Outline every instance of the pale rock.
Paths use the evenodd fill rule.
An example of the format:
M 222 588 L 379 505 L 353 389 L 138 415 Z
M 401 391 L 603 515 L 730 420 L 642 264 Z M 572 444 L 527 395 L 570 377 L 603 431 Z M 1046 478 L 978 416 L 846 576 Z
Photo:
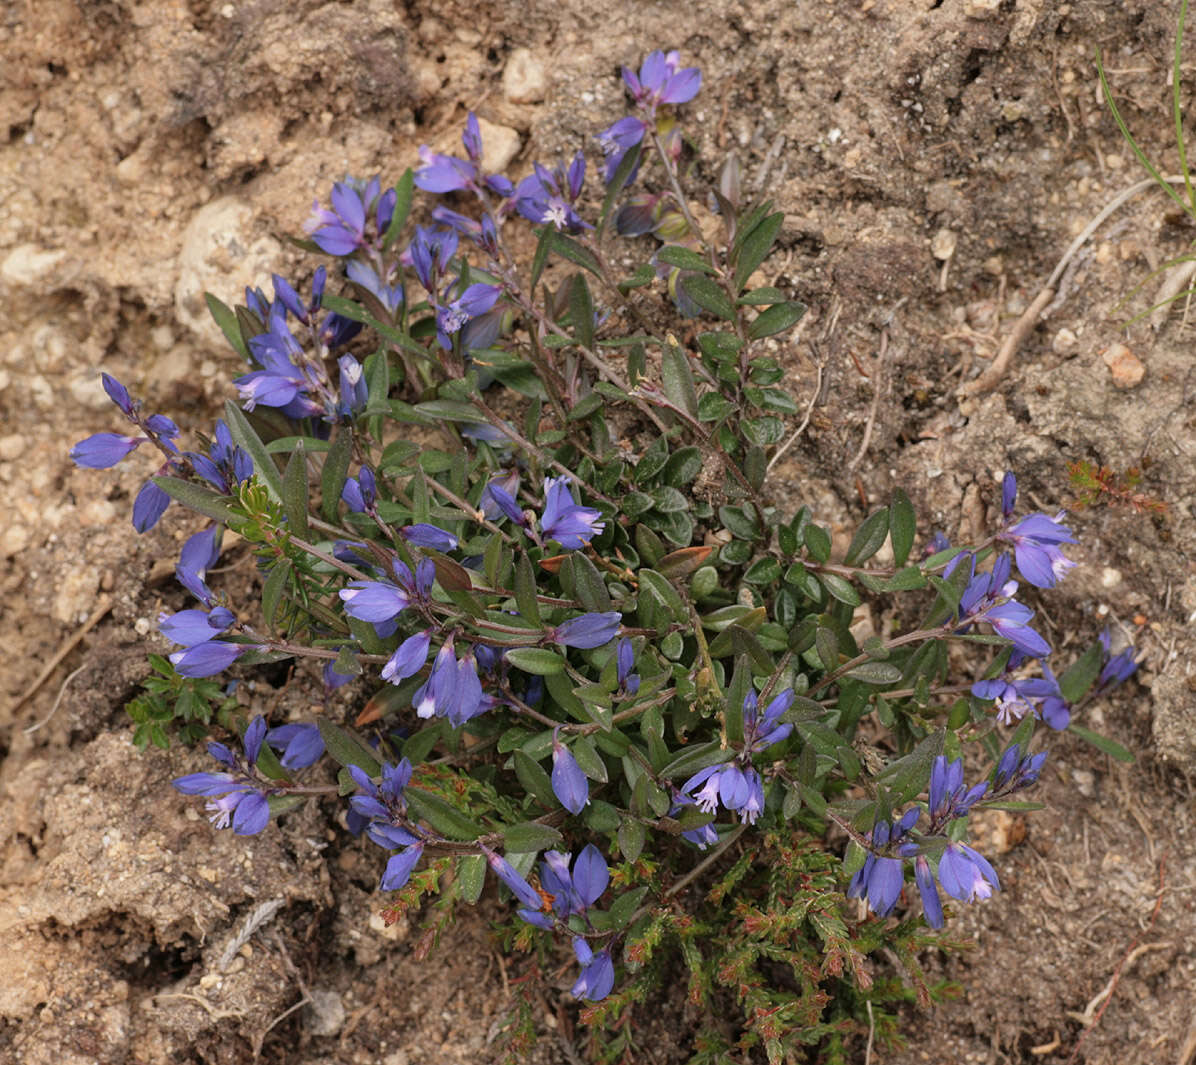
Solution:
M 939 229 L 931 241 L 931 251 L 934 258 L 940 261 L 946 261 L 951 259 L 955 253 L 958 238 L 956 233 L 945 227 Z
M 204 298 L 205 292 L 211 292 L 229 306 L 243 300 L 245 287 L 261 283 L 262 278 L 278 270 L 283 250 L 279 242 L 269 235 L 254 233 L 254 209 L 238 197 L 228 196 L 216 199 L 196 211 L 184 234 L 178 261 L 178 275 L 174 290 L 175 309 L 179 319 L 214 350 L 227 350 L 227 341 L 209 314 Z
M 1145 366 L 1130 350 L 1126 345 L 1119 342 L 1111 345 L 1102 353 L 1102 359 L 1109 368 L 1114 386 L 1119 389 L 1126 390 L 1133 388 L 1141 382 L 1145 374 Z
M 482 169 L 486 174 L 504 173 L 521 149 L 521 140 L 516 130 L 478 118 L 483 147 Z
M 94 608 L 98 590 L 100 574 L 92 568 L 83 566 L 66 567 L 58 579 L 58 586 L 52 611 L 55 619 L 65 624 L 76 624 L 85 619 Z
M 37 326 L 32 333 L 30 345 L 35 365 L 42 371 L 54 372 L 62 370 L 71 341 L 64 331 L 49 323 L 45 322 Z
M 995 17 L 999 12 L 1003 0 L 965 0 L 964 12 L 967 17 L 978 19 L 989 19 Z
M 543 63 L 528 48 L 516 48 L 508 57 L 503 73 L 503 85 L 504 93 L 510 102 L 522 104 L 539 102 L 543 100 L 547 92 L 548 82 L 547 73 Z
M 310 993 L 310 1007 L 311 1021 L 310 1030 L 313 1035 L 326 1037 L 336 1035 L 344 1025 L 346 1018 L 346 1011 L 340 995 L 334 990 L 324 990 L 312 989 Z
M 27 438 L 22 434 L 16 433 L 0 437 L 0 461 L 14 461 L 24 455 L 27 445 Z
M 93 369 L 87 369 L 77 373 L 71 377 L 68 386 L 70 394 L 75 401 L 82 406 L 92 410 L 106 410 L 112 407 L 111 401 L 104 390 L 101 375 Z
M 43 286 L 50 281 L 50 274 L 67 258 L 67 251 L 60 249 L 55 250 L 43 249 L 32 243 L 20 245 L 13 249 L 0 265 L 0 279 L 14 286 L 29 287 Z
M 6 560 L 20 553 L 28 546 L 30 539 L 29 529 L 24 526 L 9 524 L 0 535 L 0 557 Z
M 1076 349 L 1078 341 L 1076 333 L 1071 329 L 1064 327 L 1058 331 L 1052 341 L 1052 349 L 1056 354 L 1064 355 L 1073 353 Z

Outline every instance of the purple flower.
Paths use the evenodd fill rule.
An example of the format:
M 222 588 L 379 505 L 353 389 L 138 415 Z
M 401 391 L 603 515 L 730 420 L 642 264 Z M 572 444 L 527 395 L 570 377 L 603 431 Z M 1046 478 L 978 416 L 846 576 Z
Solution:
M 335 184 L 331 194 L 331 210 L 321 209 L 317 200 L 313 204 L 313 213 L 305 225 L 305 229 L 320 248 L 332 256 L 348 256 L 366 244 L 365 229 L 367 207 L 378 199 L 380 191 L 380 180 L 376 177 L 363 187 L 361 182 L 350 179 Z
M 212 676 L 221 672 L 233 663 L 239 656 L 254 648 L 247 644 L 236 644 L 215 640 L 210 640 L 188 647 L 184 651 L 172 653 L 168 658 L 181 676 L 195 678 Z
M 1064 511 L 1052 518 L 1042 513 L 1032 514 L 1016 523 L 1010 523 L 1017 492 L 1016 479 L 1012 473 L 1007 473 L 1004 478 L 1002 492 L 1002 509 L 1006 524 L 997 534 L 996 539 L 1013 545 L 1018 569 L 1024 579 L 1039 588 L 1053 588 L 1075 563 L 1062 554 L 1059 544 L 1076 542 L 1070 529 L 1062 524 Z
M 416 841 L 405 849 L 394 855 L 389 859 L 379 886 L 379 890 L 386 891 L 397 890 L 405 886 L 422 854 L 423 842 Z
M 1132 644 L 1127 646 L 1115 656 L 1112 652 L 1112 636 L 1110 630 L 1106 627 L 1099 636 L 1104 662 L 1097 681 L 1097 689 L 1102 692 L 1107 691 L 1126 680 L 1137 670 L 1136 652 Z
M 542 903 L 541 898 L 520 873 L 503 857 L 483 845 L 482 850 L 492 870 L 526 908 L 532 911 L 538 910 Z
M 401 643 L 384 666 L 381 672 L 382 678 L 397 686 L 402 680 L 416 675 L 426 662 L 431 639 L 431 630 L 425 630 L 408 638 Z
M 577 937 L 573 942 L 575 955 L 583 968 L 580 976 L 571 989 L 571 994 L 576 998 L 592 1001 L 599 1001 L 607 996 L 613 988 L 614 976 L 613 964 L 608 950 L 603 950 L 595 954 L 584 939 Z
M 990 573 L 973 574 L 961 597 L 960 614 L 964 629 L 976 622 L 985 621 L 1000 635 L 1009 640 L 1021 652 L 1029 657 L 1042 658 L 1050 654 L 1050 646 L 1029 624 L 1035 613 L 1027 607 L 1013 600 L 1018 588 L 1017 582 L 1009 579 L 1011 563 L 1008 555 L 1001 555 L 997 559 Z M 969 563 L 974 569 L 975 561 L 974 556 L 968 555 Z
M 949 842 L 939 860 L 938 871 L 939 880 L 947 894 L 959 900 L 969 902 L 989 897 L 994 889 L 1001 890 L 997 875 L 985 858 L 966 844 Z
M 589 543 L 592 538 L 603 531 L 605 523 L 599 520 L 601 516 L 600 511 L 579 505 L 574 498 L 566 478 L 545 478 L 545 504 L 540 523 L 542 532 L 545 538 L 558 541 L 565 550 L 577 550 Z
M 629 696 L 634 696 L 638 691 L 641 679 L 639 675 L 631 673 L 635 663 L 635 656 L 633 644 L 629 638 L 624 637 L 619 640 L 616 651 L 616 677 L 620 692 Z
M 401 528 L 398 533 L 403 539 L 414 546 L 444 552 L 455 550 L 459 542 L 455 536 L 432 525 L 424 523 L 418 523 Z
M 359 766 L 353 765 L 348 766 L 349 772 L 360 790 L 350 800 L 350 805 L 361 816 L 379 820 L 389 825 L 405 814 L 406 806 L 404 791 L 413 774 L 413 767 L 407 759 L 403 757 L 397 764 L 383 763 L 381 769 L 381 785 L 376 785 L 371 777 Z M 406 845 L 408 841 L 404 838 L 397 845 Z
M 554 735 L 553 746 L 553 764 L 551 776 L 551 782 L 554 793 L 563 806 L 577 816 L 589 802 L 588 780 L 569 749 L 561 744 Z
M 587 844 L 573 861 L 570 869 L 570 855 L 555 851 L 546 852 L 541 867 L 541 886 L 552 898 L 552 908 L 557 917 L 565 919 L 572 915 L 583 913 L 601 897 L 609 885 L 609 869 L 603 856 L 593 844 Z M 528 919 L 524 911 L 520 911 L 520 916 Z M 540 903 L 538 899 L 535 913 L 539 911 Z M 529 921 L 534 924 L 544 925 L 537 921 Z
M 369 512 L 373 509 L 376 498 L 376 481 L 373 473 L 367 467 L 363 467 L 360 471 L 358 476 L 347 479 L 343 488 L 341 497 L 353 513 Z
M 191 609 L 180 611 L 172 615 L 163 612 L 159 616 L 159 630 L 171 641 L 188 647 L 211 640 L 235 624 L 235 617 L 227 608 L 217 607 L 210 611 Z
M 737 812 L 742 823 L 754 824 L 764 806 L 763 784 L 755 768 L 750 766 L 742 768 L 733 761 L 705 768 L 687 780 L 680 789 L 683 797 L 691 797 L 704 812 L 714 813 L 720 803 L 727 811 Z M 697 792 L 693 790 L 704 784 Z
M 153 528 L 167 508 L 171 500 L 169 495 L 153 481 L 149 480 L 144 483 L 135 498 L 132 513 L 132 524 L 138 533 L 143 533 Z
M 422 227 L 417 227 L 408 252 L 413 267 L 421 284 L 430 294 L 438 290 L 440 279 L 447 270 L 458 245 L 458 238 L 456 233 L 450 230 L 435 230 Z
M 406 299 L 402 283 L 391 286 L 385 283 L 373 268 L 360 260 L 354 259 L 346 264 L 345 271 L 348 279 L 375 297 L 378 301 L 391 315 L 395 315 Z
M 1047 751 L 1031 756 L 1023 756 L 1021 745 L 1013 745 L 1003 753 L 995 770 L 993 783 L 994 793 L 1007 794 L 1029 787 L 1037 781 L 1047 756 Z
M 698 828 L 682 831 L 682 838 L 696 845 L 699 849 L 703 850 L 719 841 L 719 836 L 714 824 L 710 822 Z M 697 805 L 690 796 L 676 793 L 668 815 L 673 818 L 678 818 L 685 807 Z
M 569 647 L 588 649 L 600 647 L 608 643 L 617 636 L 622 620 L 621 614 L 615 611 L 596 613 L 587 613 L 568 620 L 553 629 L 549 639 L 553 642 Z
M 80 467 L 97 469 L 114 467 L 143 442 L 148 438 L 142 437 L 135 437 L 112 433 L 97 433 L 75 444 L 68 455 Z
M 874 851 L 869 853 L 864 864 L 852 878 L 847 893 L 848 897 L 855 898 L 867 897 L 871 909 L 879 916 L 885 916 L 891 911 L 901 893 L 904 877 L 902 859 L 882 856 L 875 852 L 894 844 L 910 830 L 919 818 L 920 811 L 915 808 L 908 811 L 897 822 L 878 821 L 870 834 L 870 842 Z
M 573 206 L 584 182 L 585 164 L 584 156 L 578 151 L 566 174 L 559 165 L 554 173 L 535 163 L 534 172 L 520 182 L 515 191 L 516 208 L 521 215 L 537 224 L 552 224 L 556 229 L 574 233 L 586 228 L 593 228 L 578 215 Z
M 927 860 L 924 856 L 918 855 L 915 860 L 915 880 L 921 897 L 924 913 L 928 924 L 932 927 L 938 929 L 943 928 L 944 920 L 942 907 L 934 877 Z
M 701 87 L 701 74 L 698 68 L 680 68 L 680 54 L 675 50 L 667 53 L 657 50 L 648 55 L 641 66 L 638 76 L 628 68 L 623 67 L 623 79 L 636 102 L 653 114 L 659 104 L 680 104 L 688 102 L 696 96 Z
M 526 526 L 526 520 L 515 497 L 519 484 L 518 472 L 512 471 L 501 478 L 492 480 L 484 488 L 479 501 L 480 510 L 487 519 L 495 521 L 504 515 L 519 527 Z
M 985 795 L 988 789 L 988 781 L 982 782 L 967 790 L 964 783 L 962 758 L 949 763 L 944 755 L 938 755 L 934 761 L 931 772 L 928 794 L 928 810 L 932 824 L 942 825 L 954 819 L 966 816 L 970 808 Z
M 133 418 L 135 406 L 125 386 L 107 373 L 101 374 L 103 388 L 110 399 L 127 417 Z
M 242 739 L 245 756 L 244 762 L 224 745 L 213 742 L 208 745 L 208 752 L 232 772 L 190 774 L 173 780 L 173 785 L 184 794 L 198 794 L 210 796 L 224 796 L 206 804 L 206 808 L 212 812 L 211 821 L 219 829 L 231 826 L 237 835 L 253 835 L 263 830 L 269 820 L 268 793 L 251 774 L 268 729 L 263 717 L 257 716 L 250 723 Z
M 352 617 L 375 624 L 390 622 L 411 605 L 411 597 L 405 590 L 388 582 L 354 581 L 337 593 L 344 604 L 345 612 Z
M 598 134 L 596 139 L 606 158 L 603 174 L 603 181 L 609 185 L 628 151 L 641 143 L 646 132 L 654 127 L 639 117 L 628 116 L 619 120 Z M 638 164 L 628 176 L 625 185 L 633 183 L 638 171 Z
M 787 738 L 791 733 L 794 726 L 790 723 L 778 724 L 780 717 L 790 708 L 797 694 L 791 689 L 787 689 L 773 698 L 762 714 L 757 713 L 757 696 L 754 690 L 749 690 L 744 700 L 744 750 L 752 752 L 759 752 Z
M 292 770 L 306 768 L 312 765 L 323 756 L 325 749 L 324 741 L 318 726 L 312 724 L 294 723 L 270 729 L 266 734 L 266 742 L 273 748 L 283 752 L 280 762 L 283 767 Z
M 490 311 L 495 305 L 502 292 L 502 287 L 478 282 L 470 285 L 455 299 L 450 299 L 449 295 L 458 282 L 453 282 L 444 291 L 443 300 L 437 307 L 436 321 L 438 342 L 444 350 L 452 349 L 452 337 L 462 330 L 468 323 Z
M 354 413 L 365 409 L 368 401 L 368 387 L 364 378 L 362 365 L 353 355 L 345 354 L 338 359 L 338 366 L 340 373 L 340 400 L 339 413 L 344 417 L 349 417 Z

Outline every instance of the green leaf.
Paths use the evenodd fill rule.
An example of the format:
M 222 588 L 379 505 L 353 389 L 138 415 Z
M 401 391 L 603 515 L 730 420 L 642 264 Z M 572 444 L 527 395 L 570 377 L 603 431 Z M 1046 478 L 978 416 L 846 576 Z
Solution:
M 698 419 L 703 422 L 720 421 L 725 418 L 735 409 L 735 405 L 718 393 L 714 392 L 706 392 L 700 396 L 698 404 Z
M 633 289 L 649 285 L 656 280 L 656 272 L 650 263 L 645 263 L 627 277 L 619 281 L 617 286 L 620 292 L 625 295 Z
M 702 353 L 718 362 L 734 362 L 744 343 L 733 333 L 725 331 L 711 331 L 699 334 L 697 338 L 699 349 Z
M 1076 724 L 1068 724 L 1068 730 L 1109 756 L 1121 762 L 1129 764 L 1135 762 L 1135 757 L 1131 752 L 1115 741 Z
M 309 491 L 306 461 L 306 454 L 302 438 L 296 444 L 284 472 L 282 488 L 282 500 L 287 520 L 289 531 L 304 540 L 308 539 L 308 517 Z
M 276 621 L 281 600 L 292 572 L 292 564 L 289 558 L 281 558 L 274 563 L 263 586 L 262 597 L 262 607 L 263 617 L 268 627 L 273 631 L 277 631 Z
M 381 773 L 381 764 L 371 749 L 355 735 L 335 724 L 323 716 L 317 716 L 317 723 L 328 754 L 340 765 L 346 767 L 353 765 L 357 766 L 371 778 L 379 777 Z
M 573 239 L 549 227 L 551 249 L 563 258 L 588 271 L 597 277 L 602 278 L 601 267 L 593 253 Z
M 469 424 L 490 424 L 488 418 L 479 412 L 471 404 L 450 400 L 433 400 L 416 404 L 414 409 L 421 414 L 439 420 L 444 420 Z
M 694 377 L 686 353 L 674 343 L 666 342 L 662 352 L 662 380 L 664 393 L 673 405 L 686 413 L 692 418 L 698 418 L 698 402 Z
M 742 306 L 754 306 L 778 304 L 785 302 L 785 295 L 777 288 L 770 286 L 762 286 L 745 293 L 736 302 Z
M 666 264 L 680 269 L 713 275 L 716 271 L 707 260 L 691 250 L 682 246 L 672 245 L 665 245 L 656 252 L 657 260 Z
M 459 810 L 438 796 L 418 787 L 408 786 L 403 792 L 412 813 L 418 818 L 425 821 L 434 829 L 448 838 L 469 841 L 475 840 L 484 834 L 483 828 Z
M 383 251 L 387 250 L 391 246 L 401 233 L 405 225 L 413 199 L 414 183 L 412 169 L 408 168 L 400 178 L 394 187 L 395 195 L 395 205 L 391 220 L 383 239 Z
M 533 256 L 529 291 L 534 293 L 539 282 L 551 251 L 551 237 L 555 227 L 546 224 L 539 232 L 536 250 Z
M 645 827 L 638 821 L 626 818 L 620 825 L 617 832 L 617 838 L 620 853 L 626 862 L 634 862 L 642 853 L 646 837 Z
M 321 474 L 321 512 L 325 522 L 336 523 L 342 491 L 346 482 L 353 449 L 353 431 L 348 425 L 341 425 L 325 459 Z
M 943 751 L 945 731 L 940 729 L 924 738 L 911 753 L 889 764 L 877 775 L 877 780 L 885 783 L 891 788 L 890 803 L 895 806 L 909 801 L 926 788 L 934 760 Z
M 212 317 L 234 350 L 247 362 L 251 361 L 248 347 L 242 334 L 236 314 L 225 304 L 210 292 L 205 292 L 204 296 L 206 304 Z
M 869 516 L 858 528 L 844 557 L 844 564 L 855 566 L 872 557 L 882 546 L 889 531 L 889 508 L 882 508 Z
M 900 488 L 895 488 L 890 509 L 890 533 L 895 565 L 899 570 L 905 566 L 914 542 L 916 533 L 916 516 L 908 495 Z
M 768 307 L 749 325 L 748 334 L 751 339 L 759 339 L 774 335 L 791 328 L 799 322 L 807 310 L 806 304 L 796 301 L 789 301 Z
M 228 498 L 217 493 L 211 489 L 192 482 L 169 476 L 155 476 L 150 479 L 173 499 L 189 509 L 217 521 L 227 524 L 238 517 L 238 512 L 234 510 Z
M 231 400 L 226 400 L 224 408 L 225 420 L 234 443 L 240 445 L 252 458 L 254 465 L 254 473 L 263 484 L 274 502 L 280 502 L 282 497 L 282 482 L 280 473 L 274 459 L 270 456 L 260 438 L 240 408 Z
M 702 769 L 729 761 L 734 752 L 726 748 L 716 739 L 707 743 L 687 749 L 662 768 L 659 773 L 662 778 L 673 779 L 690 776 Z
M 574 275 L 570 286 L 569 299 L 569 311 L 575 339 L 580 346 L 586 349 L 594 349 L 594 305 L 587 281 L 581 273 Z
M 529 625 L 537 627 L 541 626 L 541 617 L 536 596 L 537 590 L 535 576 L 530 558 L 522 551 L 515 561 L 514 578 L 514 589 L 516 602 L 520 615 Z
M 724 289 L 714 281 L 703 274 L 695 273 L 686 273 L 678 280 L 678 285 L 697 306 L 726 321 L 736 321 L 736 309 Z
M 828 672 L 838 667 L 839 648 L 837 636 L 832 629 L 824 627 L 818 627 L 815 638 L 815 649 L 824 670 Z
M 844 578 L 836 574 L 830 573 L 818 573 L 817 578 L 833 598 L 853 608 L 861 605 L 861 599 L 852 584 Z
M 642 594 L 645 589 L 650 590 L 672 614 L 674 620 L 680 623 L 686 623 L 689 618 L 689 612 L 677 590 L 666 577 L 650 569 L 641 569 L 638 574 Z
M 886 685 L 896 683 L 901 679 L 902 671 L 891 663 L 876 661 L 870 661 L 861 664 L 848 671 L 846 675 L 872 685 Z
M 1103 661 L 1102 646 L 1096 642 L 1059 677 L 1059 685 L 1063 698 L 1070 703 L 1075 703 L 1086 694 L 1101 671 Z
M 624 893 L 612 904 L 608 912 L 612 928 L 620 931 L 628 925 L 639 908 L 648 890 L 647 886 L 641 886 Z M 635 860 L 628 856 L 622 846 L 622 840 L 620 840 L 620 850 L 630 862 Z
M 702 466 L 702 458 L 700 450 L 695 446 L 681 447 L 671 455 L 661 474 L 661 482 L 676 488 L 688 488 L 700 473 Z
M 586 611 L 595 612 L 609 612 L 612 608 L 612 602 L 604 581 L 597 568 L 587 555 L 579 550 L 569 554 L 568 563 L 571 567 L 574 586 L 574 595 Z
M 562 673 L 565 669 L 565 660 L 557 653 L 545 648 L 517 647 L 506 650 L 505 657 L 509 663 L 519 669 L 532 675 L 547 676 Z
M 784 219 L 784 212 L 776 212 L 763 218 L 749 230 L 743 233 L 738 242 L 739 246 L 734 277 L 734 288 L 737 293 L 743 290 L 751 276 L 767 257 L 778 234 Z
M 825 564 L 830 557 L 832 543 L 830 535 L 823 527 L 810 523 L 805 526 L 803 536 L 804 542 L 811 555 L 818 563 Z
M 469 905 L 474 904 L 480 899 L 484 886 L 487 863 L 485 856 L 480 854 L 462 856 L 457 862 L 455 888 L 456 898 Z
M 617 197 L 623 189 L 639 162 L 642 149 L 642 141 L 626 152 L 607 186 L 607 190 L 603 202 L 599 222 L 595 235 L 596 240 L 601 241 L 612 209 Z M 553 227 L 545 227 L 549 232 Z
M 504 850 L 508 853 L 535 853 L 554 847 L 563 841 L 561 833 L 548 825 L 531 822 L 524 822 L 506 828 L 503 833 Z
M 780 579 L 782 575 L 781 565 L 776 559 L 768 557 L 759 559 L 751 565 L 744 575 L 743 580 L 748 583 L 762 585 L 768 585 Z

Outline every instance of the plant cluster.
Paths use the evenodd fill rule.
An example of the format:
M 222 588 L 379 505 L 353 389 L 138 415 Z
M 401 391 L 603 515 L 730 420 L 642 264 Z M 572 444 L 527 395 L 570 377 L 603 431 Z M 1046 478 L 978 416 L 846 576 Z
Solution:
M 217 767 L 177 779 L 178 790 L 206 797 L 214 825 L 250 837 L 300 802 L 346 800 L 345 825 L 380 847 L 381 888 L 392 911 L 431 895 L 430 924 L 439 934 L 453 905 L 478 901 L 490 871 L 512 899 L 506 942 L 551 962 L 553 943 L 568 943 L 599 1057 L 634 1053 L 634 1009 L 683 973 L 690 1003 L 722 1004 L 697 1037 L 694 1061 L 717 1062 L 760 1045 L 771 1062 L 804 1045 L 835 1061 L 867 1025 L 894 1034 L 885 1006 L 928 993 L 915 957 L 947 919 L 946 899 L 969 903 L 999 889 L 998 871 L 966 841 L 969 813 L 990 806 L 1022 808 L 1047 754 L 1030 752 L 1036 727 L 1073 728 L 1119 756 L 1120 749 L 1071 722 L 1080 699 L 1133 673 L 1133 654 L 1100 642 L 1057 678 L 1017 579 L 1050 590 L 1074 564 L 1062 550 L 1076 541 L 1061 515 L 1015 515 L 1016 481 L 1006 476 L 1000 520 L 984 543 L 951 546 L 939 535 L 919 544 L 913 506 L 900 489 L 839 546 L 806 505 L 785 513 L 770 499 L 765 474 L 797 405 L 766 339 L 792 328 L 805 308 L 757 278 L 781 231 L 782 213 L 744 200 L 737 164 L 728 161 L 710 198 L 719 231 L 703 231 L 682 188 L 687 151 L 677 111 L 700 91 L 701 73 L 657 51 L 624 77 L 634 110 L 597 136 L 603 151 L 601 209 L 590 211 L 585 154 L 514 181 L 486 171 L 477 120 L 470 114 L 460 157 L 420 149 L 420 166 L 386 190 L 378 179 L 340 181 L 309 221 L 307 249 L 327 257 L 303 291 L 275 275 L 272 298 L 254 288 L 234 310 L 209 295 L 209 306 L 246 368 L 212 433 L 182 451 L 180 430 L 105 374 L 104 386 L 134 432 L 96 434 L 71 451 L 80 466 L 111 467 L 147 443 L 163 457 L 133 505 L 137 530 L 149 529 L 173 499 L 211 522 L 185 543 L 176 576 L 197 605 L 160 617 L 160 633 L 177 646 L 138 706 L 138 743 L 166 746 L 172 711 L 191 739 L 213 719 L 240 732 L 239 743 L 209 742 Z M 328 693 L 354 683 L 374 697 L 352 727 L 329 710 L 315 721 L 251 721 L 209 678 L 284 658 L 315 663 Z M 231 602 L 210 575 L 228 528 L 257 556 L 261 602 Z M 520 219 L 539 228 L 531 262 L 516 259 L 509 234 Z M 918 991 L 874 972 L 880 952 L 901 958 Z M 647 262 L 630 272 L 617 267 L 631 238 L 652 236 Z M 964 749 L 975 744 L 992 766 L 967 780 Z M 874 634 L 857 624 L 872 604 L 885 621 Z M 681 317 L 694 341 L 681 344 L 667 326 Z M 912 909 L 906 880 L 920 897 L 924 923 Z

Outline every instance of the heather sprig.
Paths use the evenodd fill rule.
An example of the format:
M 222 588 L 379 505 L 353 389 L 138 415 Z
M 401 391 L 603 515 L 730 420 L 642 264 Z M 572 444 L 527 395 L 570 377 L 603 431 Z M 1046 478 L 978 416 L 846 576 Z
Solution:
M 1006 476 L 1000 516 L 981 543 L 952 545 L 919 529 L 911 500 L 898 488 L 840 545 L 807 505 L 782 510 L 766 481 L 802 407 L 767 341 L 793 328 L 805 306 L 761 279 L 785 221 L 769 202 L 747 202 L 739 165 L 728 159 L 712 194 L 722 232 L 696 226 L 679 123 L 703 80 L 676 52 L 659 50 L 623 73 L 632 111 L 595 133 L 605 161 L 576 150 L 567 164 L 528 159 L 516 176 L 486 173 L 478 116 L 468 115 L 459 156 L 420 148 L 418 164 L 387 189 L 379 177 L 342 179 L 313 211 L 305 245 L 323 256 L 308 286 L 274 275 L 272 297 L 253 287 L 235 310 L 209 296 L 211 311 L 247 368 L 231 382 L 222 419 L 181 452 L 182 431 L 105 376 L 104 388 L 137 432 L 90 437 L 71 452 L 79 465 L 111 466 L 152 442 L 166 462 L 135 509 L 139 529 L 171 498 L 205 518 L 176 561 L 182 595 L 160 614 L 160 634 L 177 648 L 157 661 L 154 696 L 137 704 L 135 742 L 166 746 L 171 698 L 187 739 L 244 722 L 239 681 L 267 662 L 309 671 L 324 703 L 314 720 L 250 721 L 240 754 L 216 740 L 208 748 L 223 768 L 179 778 L 178 789 L 207 796 L 217 824 L 249 836 L 299 802 L 344 803 L 346 825 L 378 845 L 379 883 L 397 909 L 438 890 L 437 915 L 483 895 L 487 869 L 512 896 L 508 940 L 547 956 L 571 950 L 584 1016 L 622 1047 L 636 1001 L 684 965 L 693 1002 L 741 1012 L 744 1050 L 762 1041 L 772 1061 L 841 1029 L 822 1019 L 837 1001 L 866 1029 L 867 954 L 893 949 L 905 960 L 929 941 L 919 921 L 896 921 L 910 872 L 929 926 L 945 924 L 944 897 L 971 903 L 999 889 L 998 871 L 966 840 L 969 815 L 1032 788 L 1044 765 L 1033 738 L 1066 728 L 1121 757 L 1121 748 L 1080 725 L 1087 699 L 1133 675 L 1133 648 L 1113 654 L 1109 636 L 1063 667 L 1040 631 L 1038 603 L 1074 564 L 1062 551 L 1080 537 L 1059 515 L 1014 516 L 1016 481 Z M 884 616 L 924 620 L 861 637 L 857 611 L 876 595 L 911 606 Z M 216 563 L 226 542 L 257 567 L 257 594 L 233 593 Z M 584 180 L 591 165 L 603 166 L 602 205 Z M 511 227 L 535 226 L 529 257 Z M 972 778 L 981 748 L 994 768 Z

